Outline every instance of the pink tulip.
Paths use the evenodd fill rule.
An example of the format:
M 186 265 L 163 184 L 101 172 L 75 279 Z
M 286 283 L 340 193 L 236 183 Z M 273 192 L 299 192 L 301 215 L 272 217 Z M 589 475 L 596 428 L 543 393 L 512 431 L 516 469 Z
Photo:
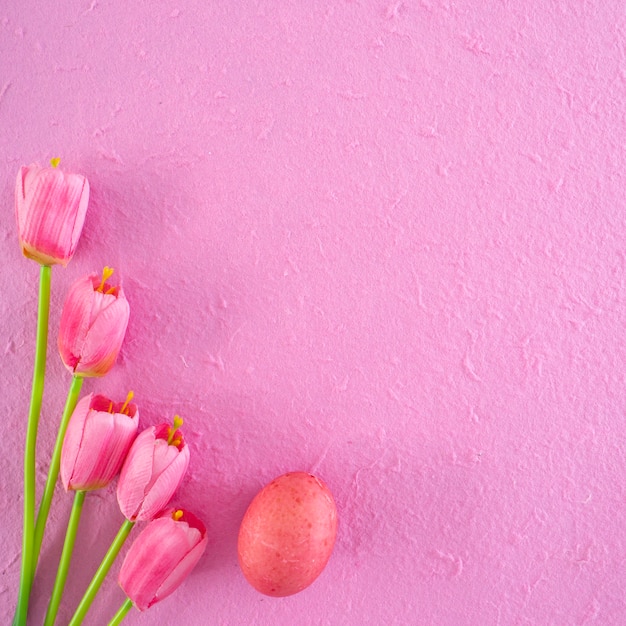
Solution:
M 65 366 L 76 376 L 85 377 L 103 376 L 112 368 L 118 356 L 128 323 L 130 307 L 121 287 L 111 286 L 106 281 L 114 271 L 106 266 L 101 278 L 95 273 L 78 280 L 70 288 L 62 311 L 58 341 L 58 347 Z
M 206 528 L 193 514 L 186 511 L 172 509 L 150 522 L 133 543 L 126 556 L 119 575 L 119 584 L 139 611 L 145 610 L 175 591 L 195 566 L 204 552 L 207 544 Z
M 154 518 L 168 503 L 181 481 L 187 469 L 189 461 L 189 450 L 179 429 L 183 421 L 176 417 L 173 426 L 162 424 L 148 428 L 139 434 L 132 446 L 122 468 L 117 489 L 118 502 L 122 513 L 130 521 L 145 521 Z
M 101 395 L 90 394 L 79 401 L 70 419 L 63 443 L 60 470 L 62 482 L 66 490 L 92 490 L 104 487 L 118 474 L 132 443 L 136 437 L 139 419 L 137 406 L 129 402 L 133 396 L 130 392 L 125 403 L 114 403 Z
M 21 167 L 17 177 L 16 186 L 15 202 L 19 239 L 23 254 L 43 265 L 59 264 L 66 266 L 74 255 L 84 222 L 89 198 L 89 184 L 85 177 L 77 174 L 65 173 L 55 167 L 43 168 L 36 164 Z M 52 163 L 59 162 L 55 159 Z

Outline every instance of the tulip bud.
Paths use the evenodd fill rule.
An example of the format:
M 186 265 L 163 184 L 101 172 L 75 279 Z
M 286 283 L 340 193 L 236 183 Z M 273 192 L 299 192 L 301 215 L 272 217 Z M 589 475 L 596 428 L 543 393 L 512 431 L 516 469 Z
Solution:
M 168 503 L 181 481 L 187 469 L 189 461 L 189 450 L 179 429 L 183 421 L 176 415 L 173 426 L 162 424 L 149 428 L 140 433 L 134 442 L 123 465 L 117 487 L 117 498 L 122 513 L 130 521 L 145 521 L 154 518 Z
M 114 403 L 102 395 L 90 394 L 79 401 L 70 419 L 63 443 L 60 470 L 62 482 L 66 490 L 94 490 L 106 486 L 119 472 L 132 443 L 136 437 L 139 418 L 137 406 L 131 403 L 132 391 L 124 403 Z
M 20 244 L 24 255 L 44 265 L 60 264 L 66 266 L 74 255 L 84 222 L 89 198 L 89 185 L 87 179 L 82 175 L 66 173 L 56 167 L 58 160 L 53 158 L 51 168 L 43 168 L 36 164 L 21 167 L 17 177 L 15 198 L 16 216 Z
M 61 357 L 66 367 L 75 375 L 81 377 L 97 377 L 105 375 L 113 366 L 118 356 L 128 323 L 130 309 L 122 288 L 118 286 L 112 286 L 106 281 L 113 273 L 112 269 L 104 267 L 102 279 L 95 273 L 78 280 L 70 288 L 62 311 L 58 344 Z
M 150 522 L 133 543 L 130 548 L 122 565 L 119 576 L 119 584 L 139 611 L 145 610 L 175 591 L 195 566 L 204 552 L 207 544 L 206 529 L 202 522 L 192 514 L 186 511 L 172 509 Z

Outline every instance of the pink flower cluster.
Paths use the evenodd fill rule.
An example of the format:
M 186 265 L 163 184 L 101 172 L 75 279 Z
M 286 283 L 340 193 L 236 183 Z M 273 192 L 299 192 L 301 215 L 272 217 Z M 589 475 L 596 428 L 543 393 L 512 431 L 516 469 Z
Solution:
M 173 425 L 161 424 L 147 428 L 137 435 L 139 412 L 137 406 L 130 402 L 131 393 L 125 403 L 116 403 L 101 395 L 89 394 L 79 402 L 71 418 L 64 440 L 61 459 L 61 476 L 63 484 L 67 490 L 93 490 L 106 486 L 121 471 L 117 489 L 117 497 L 120 510 L 129 521 L 146 521 L 150 522 L 133 544 L 123 564 L 119 579 L 121 586 L 138 610 L 144 610 L 174 591 L 194 567 L 206 548 L 207 540 L 205 527 L 193 514 L 183 509 L 163 512 L 183 478 L 189 464 L 189 449 L 180 428 L 183 421 L 176 417 Z
M 150 426 L 138 434 L 139 408 L 131 402 L 132 394 L 122 403 L 91 393 L 79 401 L 71 417 L 63 442 L 60 471 L 65 490 L 88 491 L 105 487 L 119 474 L 117 498 L 121 512 L 130 522 L 145 521 L 149 523 L 130 548 L 119 577 L 120 585 L 137 608 L 142 611 L 174 591 L 199 560 L 207 544 L 206 528 L 194 515 L 183 509 L 165 510 L 186 472 L 189 461 L 189 450 L 181 430 L 182 420 L 176 417 L 173 424 Z M 63 172 L 52 162 L 53 167 L 45 168 L 35 165 L 20 168 L 16 183 L 16 217 L 21 248 L 24 255 L 44 265 L 67 265 L 74 255 L 84 222 L 89 196 L 89 184 L 84 176 Z M 106 267 L 102 275 L 91 274 L 76 281 L 70 288 L 61 315 L 58 346 L 63 363 L 74 376 L 83 378 L 105 376 L 116 362 L 128 324 L 130 308 L 122 287 L 108 283 L 113 271 Z

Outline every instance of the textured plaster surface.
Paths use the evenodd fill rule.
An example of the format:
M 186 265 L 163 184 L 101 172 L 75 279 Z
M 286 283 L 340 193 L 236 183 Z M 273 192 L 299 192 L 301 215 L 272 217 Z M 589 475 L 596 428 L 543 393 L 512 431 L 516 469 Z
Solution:
M 69 0 L 58 3 L 0 1 L 0 353 L 1 404 L 6 426 L 1 441 L 0 623 L 9 623 L 16 597 L 20 553 L 22 457 L 36 322 L 37 266 L 19 255 L 13 212 L 14 179 L 20 165 L 60 155 L 63 166 L 88 175 L 93 195 L 78 252 L 67 269 L 53 269 L 49 363 L 38 447 L 39 494 L 69 383 L 55 347 L 61 304 L 70 282 L 107 264 L 117 268 L 133 310 L 119 363 L 106 379 L 86 382 L 83 389 L 122 398 L 133 388 L 144 426 L 182 415 L 191 451 L 190 471 L 173 502 L 191 509 L 209 526 L 208 553 L 178 593 L 144 614 L 130 613 L 127 624 L 339 624 L 625 624 L 626 620 L 625 269 L 626 13 L 623 2 L 425 0 L 421 1 L 238 2 Z M 246 583 L 237 564 L 235 536 L 250 498 L 268 481 L 290 469 L 312 471 L 324 479 L 337 499 L 340 531 L 327 569 L 307 591 L 286 599 L 263 598 Z M 121 520 L 113 488 L 88 496 L 59 623 L 66 623 Z M 32 624 L 40 624 L 46 607 L 72 501 L 59 487 L 32 600 Z M 86 622 L 104 625 L 125 598 L 115 580 L 117 563 Z

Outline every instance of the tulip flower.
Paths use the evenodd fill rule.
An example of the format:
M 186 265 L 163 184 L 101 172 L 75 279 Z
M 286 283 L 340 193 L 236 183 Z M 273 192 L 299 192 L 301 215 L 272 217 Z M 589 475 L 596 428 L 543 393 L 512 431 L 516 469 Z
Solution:
M 62 311 L 58 344 L 61 357 L 68 370 L 78 377 L 95 377 L 105 375 L 115 363 L 126 331 L 130 311 L 128 302 L 121 287 L 109 285 L 107 281 L 113 273 L 112 269 L 105 267 L 101 278 L 95 273 L 80 279 L 71 286 Z
M 206 529 L 202 522 L 191 513 L 177 508 L 166 512 L 149 523 L 132 544 L 121 567 L 118 581 L 121 587 L 137 609 L 144 611 L 175 591 L 195 566 L 204 552 L 207 544 Z
M 33 531 L 35 520 L 35 459 L 37 432 L 43 396 L 47 348 L 51 274 L 51 265 L 58 264 L 65 266 L 73 256 L 83 227 L 89 196 L 89 184 L 83 176 L 65 173 L 57 168 L 60 159 L 52 159 L 52 168 L 45 168 L 35 165 L 20 168 L 16 181 L 15 208 L 19 242 L 24 255 L 40 263 L 40 278 L 35 355 L 30 407 L 26 431 L 24 458 L 23 538 L 18 603 L 15 616 L 15 624 L 26 623 L 30 591 L 38 556 L 37 538 Z
M 138 411 L 136 405 L 130 403 L 134 393 L 130 392 L 125 402 L 115 404 L 104 396 L 89 394 L 78 403 L 71 416 L 65 436 L 61 456 L 61 477 L 65 488 L 76 492 L 57 573 L 43 626 L 53 626 L 61 601 L 69 569 L 86 492 L 106 486 L 118 473 L 130 446 L 136 435 L 138 423 Z
M 16 184 L 15 205 L 19 239 L 23 254 L 43 265 L 59 264 L 66 266 L 74 255 L 84 222 L 89 198 L 89 184 L 85 177 L 78 174 L 66 173 L 56 167 L 59 159 L 52 159 L 52 168 L 43 168 L 36 164 L 19 168 Z
M 94 490 L 106 486 L 119 472 L 130 447 L 137 434 L 138 422 L 138 410 L 135 404 L 130 403 L 132 391 L 124 403 L 114 403 L 101 395 L 90 394 L 79 401 L 70 419 L 64 440 L 61 456 L 60 474 L 65 490 Z
M 78 280 L 71 286 L 62 311 L 58 344 L 63 362 L 73 375 L 52 455 L 47 478 L 34 527 L 33 540 L 33 561 L 36 565 L 42 542 L 59 471 L 62 448 L 69 420 L 77 404 L 82 383 L 85 377 L 103 376 L 111 369 L 118 355 L 125 333 L 129 316 L 129 306 L 121 287 L 111 286 L 107 281 L 113 273 L 112 269 L 105 267 L 101 279 L 95 273 Z
M 179 429 L 183 421 L 176 415 L 173 425 L 163 424 L 149 428 L 140 433 L 133 443 L 122 468 L 117 489 L 118 502 L 123 515 L 130 521 L 145 521 L 151 519 L 164 509 L 183 478 L 189 462 L 189 450 Z

